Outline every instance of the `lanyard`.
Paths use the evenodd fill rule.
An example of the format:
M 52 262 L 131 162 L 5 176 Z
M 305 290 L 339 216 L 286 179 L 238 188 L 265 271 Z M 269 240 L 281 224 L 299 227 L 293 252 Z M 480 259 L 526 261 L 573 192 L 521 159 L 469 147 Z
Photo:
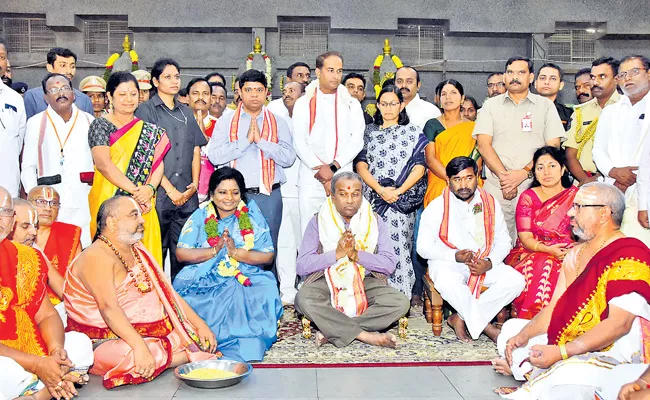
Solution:
M 62 143 L 55 124 L 48 112 L 46 109 L 46 114 L 49 120 L 53 127 L 56 136 L 60 146 L 60 164 L 63 165 L 64 159 L 64 147 L 68 140 L 76 124 L 78 116 L 79 116 L 79 112 L 76 113 L 73 123 L 66 137 L 64 142 Z

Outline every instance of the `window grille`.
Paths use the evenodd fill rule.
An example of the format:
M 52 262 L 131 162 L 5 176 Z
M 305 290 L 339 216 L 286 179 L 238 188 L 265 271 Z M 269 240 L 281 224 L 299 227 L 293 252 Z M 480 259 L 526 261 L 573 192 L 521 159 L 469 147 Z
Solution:
M 26 53 L 48 52 L 51 48 L 56 46 L 56 39 L 54 31 L 47 26 L 45 18 L 3 18 L 3 31 L 7 41 L 9 52 Z
M 328 51 L 329 31 L 329 22 L 302 22 L 284 21 L 279 23 L 279 38 L 280 56 L 298 56 L 302 57 L 318 55 Z
M 90 21 L 84 21 L 84 48 L 86 54 L 107 55 L 123 52 L 122 44 L 124 40 L 125 35 L 129 35 L 131 43 L 133 43 L 133 32 L 129 30 L 127 21 L 88 20 Z
M 442 60 L 444 57 L 443 49 L 444 39 L 444 27 L 440 25 L 426 25 L 404 24 L 398 24 L 398 31 L 396 35 L 395 44 L 396 52 L 401 58 L 412 61 L 419 60 Z
M 595 58 L 595 34 L 589 32 L 585 29 L 557 29 L 555 34 L 549 37 L 548 42 L 548 59 L 560 62 L 591 62 Z

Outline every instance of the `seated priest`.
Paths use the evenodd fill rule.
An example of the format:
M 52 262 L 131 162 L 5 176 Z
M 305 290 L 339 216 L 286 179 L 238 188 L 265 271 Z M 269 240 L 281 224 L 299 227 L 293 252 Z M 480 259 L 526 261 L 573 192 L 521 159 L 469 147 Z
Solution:
M 21 396 L 31 395 L 35 399 L 65 398 L 69 399 L 77 394 L 74 383 L 88 383 L 86 372 L 92 363 L 92 344 L 86 336 L 78 333 L 65 333 L 61 319 L 52 305 L 45 296 L 48 266 L 41 253 L 31 247 L 10 241 L 8 237 L 14 225 L 14 205 L 9 193 L 5 188 L 0 187 L 0 368 L 0 398 L 12 399 Z
M 63 297 L 68 317 L 67 329 L 85 333 L 93 340 L 95 362 L 89 373 L 103 376 L 103 386 L 108 389 L 122 385 L 143 383 L 151 380 L 168 368 L 173 368 L 184 363 L 216 358 L 215 351 L 217 344 L 214 335 L 205 323 L 173 289 L 153 257 L 140 242 L 144 234 L 144 221 L 139 204 L 129 196 L 115 196 L 103 202 L 99 209 L 97 217 L 97 232 L 95 241 L 76 258 L 66 273 Z
M 428 261 L 428 273 L 437 291 L 456 311 L 447 321 L 461 341 L 470 342 L 484 333 L 495 342 L 500 332 L 491 322 L 501 309 L 517 297 L 525 287 L 525 280 L 521 274 L 502 262 L 511 249 L 511 241 L 501 207 L 489 193 L 478 186 L 478 166 L 472 158 L 461 156 L 453 159 L 446 165 L 446 173 L 449 178 L 448 185 L 440 196 L 431 202 L 422 214 L 418 236 L 417 248 L 420 255 Z M 481 294 L 483 286 L 489 288 Z
M 566 399 L 601 398 L 594 394 L 607 389 L 617 365 L 647 362 L 650 356 L 643 340 L 650 316 L 650 251 L 640 240 L 625 237 L 619 230 L 625 207 L 624 195 L 615 187 L 606 183 L 593 182 L 582 186 L 576 195 L 573 208 L 568 212 L 574 233 L 582 242 L 570 250 L 564 259 L 558 282 L 550 303 L 531 320 L 511 319 L 505 323 L 497 343 L 501 358 L 492 361 L 496 371 L 527 381 L 520 389 L 502 388 L 496 389 L 503 397 L 511 399 Z
M 347 346 L 356 339 L 369 344 L 396 348 L 397 340 L 394 334 L 377 332 L 386 329 L 409 310 L 409 301 L 403 294 L 387 285 L 387 277 L 396 269 L 396 258 L 391 240 L 384 222 L 373 212 L 370 203 L 363 197 L 361 177 L 352 172 L 338 172 L 331 181 L 331 195 L 322 205 L 319 212 L 311 219 L 305 232 L 297 261 L 297 273 L 304 280 L 295 300 L 296 309 L 316 324 L 319 330 L 316 336 L 316 346 L 329 342 L 338 347 Z
M 81 228 L 75 225 L 57 221 L 60 205 L 60 197 L 57 191 L 50 186 L 41 186 L 33 187 L 28 196 L 28 200 L 34 207 L 38 214 L 38 230 L 35 242 L 38 248 L 42 250 L 53 268 L 49 275 L 56 275 L 60 276 L 61 287 L 54 291 L 48 286 L 48 293 L 50 300 L 61 314 L 63 306 L 61 294 L 62 290 L 63 277 L 72 261 L 81 251 Z M 50 286 L 52 286 L 52 279 L 50 278 Z
M 38 210 L 29 202 L 19 198 L 14 198 L 13 202 L 15 213 L 15 223 L 12 231 L 9 236 L 9 239 L 16 243 L 35 248 L 44 258 L 47 270 L 46 290 L 53 305 L 60 316 L 65 329 L 67 320 L 63 303 L 58 299 L 62 296 L 64 280 L 63 276 L 55 269 L 48 256 L 42 252 L 42 248 L 37 245 L 37 234 L 40 222 Z

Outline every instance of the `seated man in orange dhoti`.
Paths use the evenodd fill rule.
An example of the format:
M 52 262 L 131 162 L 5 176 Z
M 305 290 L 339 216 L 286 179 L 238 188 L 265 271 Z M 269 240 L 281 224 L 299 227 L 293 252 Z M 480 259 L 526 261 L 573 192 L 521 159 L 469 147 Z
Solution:
M 22 395 L 31 394 L 34 399 L 72 398 L 77 392 L 72 383 L 88 382 L 85 373 L 78 373 L 92 364 L 92 345 L 88 338 L 78 333 L 65 334 L 61 320 L 50 302 L 44 298 L 48 268 L 45 260 L 40 252 L 23 244 L 11 242 L 8 238 L 14 224 L 14 204 L 7 190 L 0 186 L 0 398 L 15 398 Z
M 57 220 L 60 206 L 60 197 L 57 191 L 49 186 L 37 186 L 28 193 L 28 199 L 38 213 L 38 229 L 35 244 L 45 255 L 53 268 L 49 275 L 59 275 L 61 284 L 60 288 L 50 280 L 48 290 L 50 300 L 60 314 L 64 311 L 61 297 L 63 278 L 68 267 L 76 256 L 81 252 L 81 228 L 75 225 L 61 222 Z
M 151 380 L 168 368 L 173 368 L 184 363 L 215 358 L 221 354 L 215 354 L 217 345 L 215 336 L 206 324 L 174 290 L 153 257 L 140 242 L 144 233 L 144 222 L 139 205 L 131 197 L 117 196 L 107 200 L 100 206 L 97 217 L 97 232 L 94 243 L 82 252 L 69 268 L 66 274 L 63 295 L 68 318 L 68 330 L 86 333 L 93 341 L 95 362 L 90 373 L 103 376 L 103 385 L 108 389 L 122 385 L 143 383 Z

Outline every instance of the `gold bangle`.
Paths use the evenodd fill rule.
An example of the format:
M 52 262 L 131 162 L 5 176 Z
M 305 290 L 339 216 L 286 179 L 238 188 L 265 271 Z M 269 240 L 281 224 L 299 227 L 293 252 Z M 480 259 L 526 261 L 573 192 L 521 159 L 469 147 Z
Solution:
M 538 251 L 538 247 L 541 243 L 541 241 L 537 241 L 533 249 L 533 251 L 537 252 Z
M 558 346 L 561 354 L 562 360 L 565 360 L 569 358 L 566 348 L 566 344 L 561 344 Z

